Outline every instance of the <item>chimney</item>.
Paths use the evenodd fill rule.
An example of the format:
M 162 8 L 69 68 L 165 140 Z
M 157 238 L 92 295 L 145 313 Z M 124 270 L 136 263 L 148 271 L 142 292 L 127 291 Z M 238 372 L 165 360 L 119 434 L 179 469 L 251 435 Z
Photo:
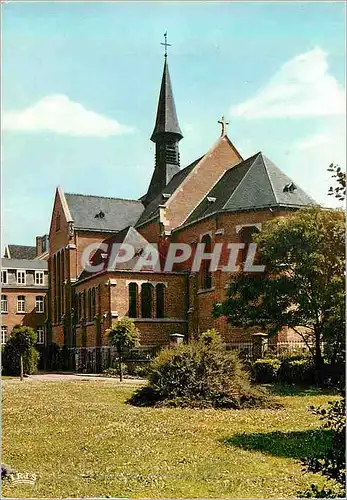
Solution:
M 43 254 L 48 251 L 48 234 L 47 234 L 43 236 L 37 236 L 36 239 L 36 256 L 37 258 L 41 256 Z

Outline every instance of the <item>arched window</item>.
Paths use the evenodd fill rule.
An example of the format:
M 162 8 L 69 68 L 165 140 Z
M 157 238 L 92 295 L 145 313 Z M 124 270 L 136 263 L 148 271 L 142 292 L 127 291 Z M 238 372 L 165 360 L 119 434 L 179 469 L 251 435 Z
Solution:
M 56 217 L 56 231 L 57 233 L 60 229 L 61 217 L 59 212 Z
M 208 289 L 212 287 L 212 275 L 210 269 L 211 259 L 203 259 L 201 265 L 200 273 L 201 279 L 201 289 Z M 204 253 L 211 253 L 212 243 L 211 236 L 207 234 L 208 235 L 204 235 L 200 242 L 204 244 Z
M 56 280 L 57 278 L 57 291 L 56 289 L 57 297 L 57 310 L 58 317 L 57 319 L 59 323 L 61 320 L 61 316 L 62 312 L 61 311 L 61 275 L 60 271 L 61 269 L 61 256 L 60 252 L 58 252 L 57 257 Z
M 137 300 L 138 292 L 138 285 L 135 283 L 130 283 L 128 289 L 129 287 L 129 305 L 128 316 L 131 318 L 137 318 L 138 316 L 138 298 Z
M 158 284 L 156 287 L 156 317 L 159 318 L 164 318 L 165 316 L 165 293 L 166 289 L 164 284 Z
M 91 321 L 92 319 L 92 293 L 91 289 L 88 289 L 87 294 L 87 311 L 86 318 L 87 316 L 87 321 Z
M 63 249 L 61 252 L 61 292 L 62 314 L 66 313 L 65 312 L 65 287 L 64 283 L 65 277 L 65 252 Z
M 240 256 L 240 263 L 243 264 L 246 262 L 249 246 L 253 241 L 253 236 L 255 233 L 259 233 L 258 227 L 254 226 L 246 226 L 241 229 L 239 233 L 240 242 L 245 244 L 245 246 L 242 250 L 241 249 L 239 254 Z
M 93 321 L 96 314 L 96 289 L 94 288 L 92 288 L 92 318 L 91 318 Z
M 53 294 L 53 319 L 54 323 L 57 323 L 57 257 L 58 256 L 54 255 L 53 260 L 53 278 L 52 282 Z
M 80 323 L 81 318 L 85 317 L 84 316 L 83 305 L 83 293 L 79 293 L 78 299 L 79 301 L 79 314 L 78 323 Z
M 142 318 L 151 318 L 152 316 L 152 295 L 153 289 L 152 285 L 148 283 L 144 283 L 141 287 L 141 314 Z

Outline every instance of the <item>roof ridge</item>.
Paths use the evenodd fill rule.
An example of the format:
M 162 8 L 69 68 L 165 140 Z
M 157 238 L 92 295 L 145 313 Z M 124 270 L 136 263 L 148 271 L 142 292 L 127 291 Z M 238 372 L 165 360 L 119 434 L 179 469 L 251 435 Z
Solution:
M 112 200 L 129 201 L 138 203 L 142 203 L 141 200 L 137 199 L 122 198 L 105 196 L 99 195 L 93 195 L 78 193 L 67 193 L 66 191 L 65 195 L 82 196 L 92 198 L 90 197 L 108 199 Z
M 26 247 L 29 248 L 36 248 L 35 245 L 28 245 L 18 244 L 14 243 L 14 244 L 9 243 L 8 246 Z
M 261 153 L 260 153 L 267 176 L 273 193 L 276 203 L 279 203 L 279 200 L 276 193 L 271 177 L 268 170 L 268 166 L 266 160 L 268 158 Z M 285 172 L 284 174 L 286 175 Z
M 239 183 L 234 190 L 226 202 L 224 203 L 223 208 L 228 204 L 231 199 L 235 194 L 239 188 L 242 183 L 243 183 L 245 179 L 252 169 L 253 166 L 256 160 L 261 154 L 261 152 L 259 152 L 247 159 L 240 163 L 245 163 L 246 161 L 251 160 L 253 159 L 252 163 L 249 168 L 248 170 L 242 178 Z M 241 164 L 237 164 L 236 166 L 239 165 Z M 231 167 L 234 168 L 236 167 Z

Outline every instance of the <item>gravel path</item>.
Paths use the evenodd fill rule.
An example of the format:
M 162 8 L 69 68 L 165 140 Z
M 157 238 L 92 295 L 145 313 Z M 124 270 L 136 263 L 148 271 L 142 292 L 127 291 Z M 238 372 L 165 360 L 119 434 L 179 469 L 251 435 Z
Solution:
M 32 375 L 25 377 L 24 381 L 32 382 L 39 381 L 54 381 L 52 382 L 73 380 L 75 381 L 84 380 L 88 380 L 104 382 L 106 381 L 116 383 L 120 383 L 118 378 L 112 377 L 104 377 L 96 375 L 90 374 L 63 373 L 62 373 L 41 373 L 43 374 Z M 146 383 L 146 380 L 139 378 L 124 378 L 122 384 L 142 384 Z M 19 378 L 10 378 L 5 380 L 8 382 L 19 381 Z

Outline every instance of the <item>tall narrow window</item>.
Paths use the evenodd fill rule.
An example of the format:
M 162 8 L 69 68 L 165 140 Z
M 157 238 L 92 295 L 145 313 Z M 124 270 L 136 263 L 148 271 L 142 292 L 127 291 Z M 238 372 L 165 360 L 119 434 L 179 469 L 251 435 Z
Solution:
M 20 285 L 25 285 L 26 283 L 26 271 L 24 270 L 17 270 L 17 284 Z
M 92 317 L 92 302 L 91 289 L 88 289 L 87 294 L 87 317 L 88 321 L 91 321 Z
M 79 293 L 79 317 L 78 319 L 80 323 L 80 320 L 84 317 L 83 304 L 83 293 Z
M 166 289 L 164 284 L 158 284 L 156 287 L 156 317 L 159 318 L 164 318 L 165 316 L 165 293 Z
M 44 327 L 42 326 L 38 326 L 36 327 L 37 337 L 37 343 L 40 344 L 44 344 Z
M 211 259 L 203 259 L 201 265 L 200 275 L 201 277 L 201 288 L 206 289 L 208 289 L 212 287 L 212 275 L 210 271 L 210 269 Z M 211 239 L 210 235 L 206 235 L 201 239 L 201 243 L 205 244 L 204 249 L 204 253 L 211 253 L 212 242 Z
M 19 295 L 17 299 L 17 312 L 22 313 L 26 312 L 25 311 L 25 296 L 23 295 Z
M 44 272 L 42 271 L 35 271 L 35 285 L 43 285 L 44 283 Z
M 57 302 L 57 319 L 58 323 L 60 322 L 61 318 L 61 285 L 60 264 L 60 252 L 57 253 L 56 266 L 56 280 L 57 286 L 56 290 Z
M 7 340 L 7 326 L 2 325 L 1 328 L 1 344 L 5 344 Z
M 7 295 L 1 295 L 1 313 L 6 313 L 8 310 L 8 308 Z
M 135 283 L 130 283 L 129 286 L 129 309 L 128 314 L 130 318 L 134 318 L 138 317 L 138 309 L 137 305 L 138 305 L 137 299 L 138 291 L 138 285 Z
M 54 313 L 53 315 L 54 319 L 54 323 L 57 323 L 57 299 L 55 296 L 53 301 L 54 307 Z
M 96 289 L 94 288 L 92 288 L 92 319 L 93 321 L 96 314 Z
M 54 323 L 57 323 L 58 314 L 57 307 L 57 257 L 58 256 L 54 255 L 53 260 L 53 271 L 52 275 L 53 303 L 54 312 L 53 315 L 54 320 L 53 318 Z
M 37 313 L 43 313 L 44 311 L 44 297 L 42 296 L 36 296 L 36 298 L 35 309 Z
M 151 318 L 152 316 L 152 293 L 153 289 L 151 284 L 147 283 L 143 283 L 141 289 L 141 314 L 142 318 Z
M 61 217 L 59 212 L 56 217 L 56 231 L 58 232 L 60 229 L 60 225 Z
M 8 277 L 7 270 L 2 270 L 1 273 L 1 283 L 2 285 L 7 284 L 8 284 Z

